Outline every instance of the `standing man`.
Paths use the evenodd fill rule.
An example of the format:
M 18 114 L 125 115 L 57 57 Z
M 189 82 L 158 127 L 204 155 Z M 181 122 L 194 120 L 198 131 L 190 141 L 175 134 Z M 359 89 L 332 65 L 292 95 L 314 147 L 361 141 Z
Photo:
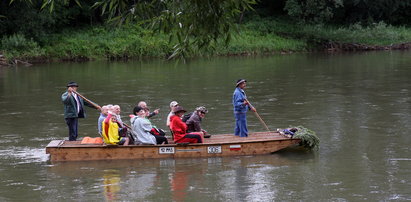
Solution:
M 62 94 L 61 98 L 64 105 L 64 117 L 67 125 L 69 129 L 69 141 L 76 141 L 76 140 L 78 136 L 78 118 L 85 118 L 86 116 L 84 105 L 85 105 L 89 107 L 98 109 L 91 104 L 87 102 L 84 103 L 82 98 L 75 93 L 73 93 L 77 91 L 78 85 L 76 82 L 72 81 L 67 84 L 67 90 L 66 92 Z
M 236 83 L 236 89 L 235 89 L 233 94 L 232 103 L 234 108 L 235 126 L 235 136 L 244 137 L 248 137 L 247 121 L 246 116 L 246 112 L 249 110 L 256 112 L 256 109 L 248 103 L 246 95 L 244 91 L 246 84 L 247 81 L 244 79 L 239 79 Z

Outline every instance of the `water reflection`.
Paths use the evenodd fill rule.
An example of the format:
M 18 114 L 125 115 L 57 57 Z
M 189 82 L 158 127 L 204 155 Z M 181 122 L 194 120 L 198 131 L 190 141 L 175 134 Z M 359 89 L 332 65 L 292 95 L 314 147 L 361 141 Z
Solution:
M 118 199 L 117 194 L 121 189 L 120 184 L 120 179 L 121 181 L 120 175 L 118 170 L 114 170 L 112 169 L 110 170 L 104 170 L 103 180 L 104 194 L 106 201 L 110 201 Z
M 276 192 L 277 171 L 294 165 L 299 162 L 300 157 L 296 156 L 280 155 L 260 156 L 250 156 L 230 158 L 173 159 L 150 159 L 135 161 L 109 161 L 87 162 L 72 162 L 58 163 L 47 168 L 51 175 L 56 175 L 55 179 L 65 178 L 69 178 L 73 181 L 82 181 L 90 186 L 102 188 L 100 194 L 88 194 L 87 198 L 92 196 L 100 199 L 103 195 L 105 200 L 109 201 L 114 200 L 159 200 L 190 201 L 202 198 L 211 198 L 216 201 L 227 200 L 243 201 L 264 200 L 268 200 L 274 197 Z M 83 192 L 87 192 L 87 188 L 78 191 Z M 262 191 L 270 194 L 260 195 Z
M 172 192 L 172 197 L 174 201 L 185 201 L 187 193 L 189 172 L 177 171 L 171 174 L 170 175 L 170 189 Z
M 172 159 L 129 161 L 72 162 L 54 164 L 47 168 L 51 175 L 61 176 L 55 179 L 72 179 L 69 181 L 81 181 L 89 186 L 97 188 L 102 188 L 100 194 L 87 193 L 86 198 L 91 197 L 101 198 L 103 195 L 105 200 L 159 200 L 170 199 L 174 201 L 189 201 L 198 199 L 198 197 L 205 198 L 212 200 L 223 200 L 248 201 L 251 199 L 257 199 L 266 200 L 274 197 L 275 191 L 276 178 L 271 176 L 279 169 L 291 166 L 298 162 L 299 156 L 292 157 L 288 156 L 282 157 L 282 154 L 259 157 L 213 158 L 191 159 Z M 85 186 L 80 192 L 89 192 Z M 261 191 L 269 193 L 263 196 L 259 194 Z

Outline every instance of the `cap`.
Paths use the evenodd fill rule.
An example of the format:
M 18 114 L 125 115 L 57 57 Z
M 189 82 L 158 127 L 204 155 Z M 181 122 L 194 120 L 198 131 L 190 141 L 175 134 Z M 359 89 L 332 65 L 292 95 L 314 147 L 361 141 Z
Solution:
M 200 106 L 196 108 L 196 111 L 199 111 L 203 113 L 208 113 L 208 109 L 207 111 L 206 107 L 202 106 Z
M 244 79 L 238 79 L 236 83 L 236 87 L 239 87 L 237 86 L 244 82 L 248 82 Z
M 174 107 L 178 105 L 178 102 L 177 101 L 173 101 L 170 103 L 170 107 Z

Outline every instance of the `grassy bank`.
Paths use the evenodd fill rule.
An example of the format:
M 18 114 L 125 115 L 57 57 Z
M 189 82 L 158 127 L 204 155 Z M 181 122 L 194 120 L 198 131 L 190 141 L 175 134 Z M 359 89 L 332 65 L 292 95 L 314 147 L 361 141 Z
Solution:
M 46 60 L 50 59 L 57 60 L 115 59 L 145 57 L 166 58 L 172 51 L 173 44 L 168 42 L 168 36 L 134 25 L 130 25 L 119 28 L 106 28 L 102 26 L 88 27 L 72 30 L 65 30 L 60 33 L 51 35 L 40 43 L 20 35 L 7 36 L 1 39 L 0 51 L 7 59 L 16 58 L 29 61 L 38 60 Z M 230 45 L 222 43 L 216 44 L 216 54 L 223 55 L 254 54 L 290 51 L 306 51 L 321 48 L 321 42 L 328 41 L 346 43 L 358 43 L 368 45 L 378 45 L 383 46 L 400 43 L 411 42 L 411 28 L 394 27 L 381 22 L 368 27 L 363 27 L 358 24 L 345 27 L 317 25 L 300 25 L 283 20 L 269 19 L 254 19 L 238 26 L 238 33 L 234 33 Z

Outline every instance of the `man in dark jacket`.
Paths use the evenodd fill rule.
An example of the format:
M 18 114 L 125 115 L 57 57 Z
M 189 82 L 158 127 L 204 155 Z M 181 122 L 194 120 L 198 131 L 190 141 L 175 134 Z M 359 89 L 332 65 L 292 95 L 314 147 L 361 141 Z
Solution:
M 199 106 L 201 107 L 197 107 L 190 117 L 186 122 L 187 126 L 187 131 L 188 133 L 193 132 L 201 132 L 206 133 L 206 131 L 202 129 L 201 124 L 202 119 L 204 118 L 206 113 L 208 113 L 208 110 L 203 106 Z
M 66 92 L 62 94 L 61 98 L 64 105 L 64 117 L 67 125 L 69 129 L 69 141 L 76 141 L 76 140 L 78 136 L 78 118 L 84 118 L 86 117 L 86 113 L 84 107 L 85 105 L 92 108 L 97 108 L 93 105 L 87 102 L 84 102 L 82 98 L 75 93 L 73 93 L 77 91 L 78 85 L 77 83 L 72 81 L 67 84 L 67 90 Z

